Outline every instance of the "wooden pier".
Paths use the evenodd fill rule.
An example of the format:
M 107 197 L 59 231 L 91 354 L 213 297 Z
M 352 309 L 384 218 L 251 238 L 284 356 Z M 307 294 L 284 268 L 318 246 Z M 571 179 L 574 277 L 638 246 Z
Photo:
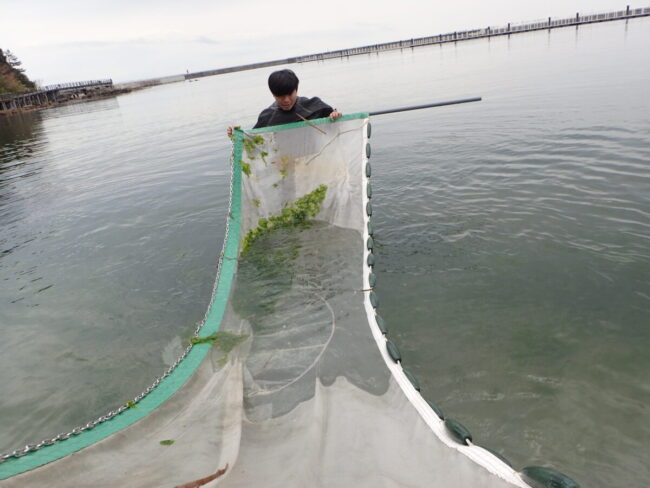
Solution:
M 94 80 L 45 86 L 37 91 L 0 95 L 0 114 L 9 114 L 32 109 L 44 107 L 76 99 L 91 97 L 109 92 L 113 89 L 113 83 L 111 79 L 105 79 L 103 80 Z

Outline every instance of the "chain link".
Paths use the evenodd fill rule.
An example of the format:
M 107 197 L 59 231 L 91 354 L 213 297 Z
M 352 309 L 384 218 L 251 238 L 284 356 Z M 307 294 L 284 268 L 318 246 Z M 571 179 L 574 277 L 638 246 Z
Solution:
M 140 394 L 130 401 L 83 426 L 77 427 L 66 433 L 61 433 L 54 437 L 42 441 L 36 444 L 29 444 L 21 449 L 17 449 L 9 453 L 0 454 L 0 465 L 12 458 L 19 458 L 44 447 L 53 445 L 81 433 L 109 420 L 135 405 L 155 389 L 163 379 L 170 375 L 187 356 L 193 347 L 191 343 L 168 369 Z M 193 335 L 198 336 L 207 319 L 214 302 L 221 271 L 226 245 L 228 239 L 233 193 L 234 165 L 234 141 L 231 139 L 230 176 L 228 214 L 222 248 L 217 264 L 217 270 L 212 292 L 211 300 L 202 320 L 197 325 Z

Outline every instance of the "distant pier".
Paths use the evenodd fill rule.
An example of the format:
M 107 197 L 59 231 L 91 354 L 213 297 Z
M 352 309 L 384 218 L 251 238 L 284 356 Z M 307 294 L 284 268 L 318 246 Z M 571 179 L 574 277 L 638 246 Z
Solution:
M 0 95 L 0 114 L 9 114 L 37 108 L 40 108 L 76 99 L 91 98 L 101 95 L 112 94 L 114 92 L 112 79 L 106 79 L 102 80 L 94 80 L 53 85 L 46 86 L 36 91 Z
M 469 40 L 551 29 L 603 22 L 650 16 L 650 7 L 631 9 L 628 5 L 625 10 L 587 15 L 580 15 L 580 13 L 568 18 L 556 19 L 549 17 L 545 20 L 529 23 L 514 24 L 509 22 L 506 26 L 483 28 L 409 39 L 405 40 L 331 51 L 264 62 L 190 73 L 184 76 L 188 79 L 288 64 L 301 63 L 375 53 L 386 51 Z
M 626 10 L 581 16 L 578 12 L 572 17 L 560 19 L 553 19 L 549 16 L 546 20 L 529 23 L 517 24 L 508 23 L 505 27 L 489 27 L 478 29 L 448 33 L 393 42 L 327 52 L 298 57 L 299 62 L 317 61 L 327 59 L 380 52 L 385 51 L 468 40 L 515 34 L 520 33 L 611 21 L 621 20 L 639 17 L 650 16 L 650 7 L 633 9 L 627 6 Z

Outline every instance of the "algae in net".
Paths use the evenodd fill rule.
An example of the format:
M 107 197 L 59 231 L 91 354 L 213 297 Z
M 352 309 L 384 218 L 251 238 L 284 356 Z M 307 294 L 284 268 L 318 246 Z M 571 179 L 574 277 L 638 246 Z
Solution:
M 200 344 L 210 344 L 216 346 L 224 355 L 219 359 L 218 364 L 223 367 L 227 362 L 229 353 L 237 346 L 246 340 L 250 336 L 247 334 L 236 334 L 226 331 L 218 331 L 204 337 L 198 336 L 192 337 L 189 342 L 193 345 Z
M 260 135 L 253 135 L 245 134 L 243 141 L 243 147 L 249 160 L 256 160 L 258 155 L 265 164 L 268 164 L 266 158 L 268 153 L 258 148 L 267 141 Z M 241 159 L 240 163 L 242 172 L 248 176 L 251 176 L 252 172 L 250 163 L 247 163 Z
M 190 339 L 190 344 L 206 344 L 204 343 L 215 345 L 220 350 L 227 354 L 235 347 L 245 340 L 249 336 L 245 334 L 239 335 L 224 331 L 218 331 L 208 336 L 202 337 L 197 336 Z
M 301 226 L 302 225 L 309 225 L 307 219 L 315 217 L 320 211 L 321 205 L 325 199 L 327 191 L 327 186 L 323 184 L 311 192 L 300 198 L 282 210 L 281 214 L 259 219 L 257 227 L 249 231 L 243 239 L 241 255 L 245 255 L 252 245 L 257 239 L 275 229 Z
M 245 150 L 248 157 L 252 160 L 256 159 L 256 153 L 259 146 L 265 143 L 264 138 L 260 135 L 251 135 L 253 136 L 247 134 L 247 138 L 243 138 L 243 145 Z M 260 150 L 259 155 L 265 164 L 267 163 L 265 158 L 268 156 L 268 153 Z

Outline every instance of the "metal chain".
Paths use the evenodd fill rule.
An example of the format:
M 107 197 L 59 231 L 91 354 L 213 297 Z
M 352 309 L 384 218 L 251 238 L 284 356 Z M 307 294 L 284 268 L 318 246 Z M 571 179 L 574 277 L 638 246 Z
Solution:
M 228 211 L 228 215 L 227 213 L 225 232 L 223 242 L 217 265 L 217 270 L 210 303 L 206 310 L 203 320 L 198 324 L 194 335 L 198 335 L 201 329 L 207 320 L 210 311 L 216 297 L 216 290 L 219 280 L 223 261 L 225 257 L 225 250 L 228 239 L 231 216 L 232 206 L 234 171 L 234 138 L 231 138 L 230 172 L 229 194 Z
M 137 404 L 157 387 L 164 378 L 168 377 L 187 356 L 193 347 L 190 343 L 173 364 L 166 369 L 163 374 L 155 379 L 152 384 L 130 401 L 117 408 L 82 426 L 74 428 L 70 431 L 42 441 L 36 444 L 29 444 L 22 448 L 0 455 L 0 464 L 12 458 L 20 458 L 31 452 L 37 451 L 44 447 L 52 445 L 88 430 L 111 419 Z M 197 336 L 205 323 L 214 302 L 218 283 L 229 233 L 230 215 L 232 205 L 234 170 L 234 143 L 231 139 L 230 174 L 228 213 L 224 238 L 221 252 L 217 264 L 217 270 L 210 303 L 202 320 L 197 325 L 194 335 Z

